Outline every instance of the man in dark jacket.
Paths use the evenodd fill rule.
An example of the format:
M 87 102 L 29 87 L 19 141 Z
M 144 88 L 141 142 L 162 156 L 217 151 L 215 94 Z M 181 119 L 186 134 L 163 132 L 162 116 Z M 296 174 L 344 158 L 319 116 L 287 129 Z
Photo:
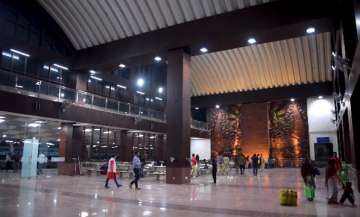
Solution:
M 253 174 L 255 176 L 257 176 L 259 164 L 259 159 L 256 154 L 254 154 L 251 159 L 252 160 L 252 164 Z

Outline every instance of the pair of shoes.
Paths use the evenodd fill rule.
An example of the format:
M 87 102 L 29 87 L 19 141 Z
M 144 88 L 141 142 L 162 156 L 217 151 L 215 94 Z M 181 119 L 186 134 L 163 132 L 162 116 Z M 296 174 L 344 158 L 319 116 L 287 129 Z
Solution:
M 121 187 L 123 185 L 120 184 L 116 186 L 118 187 L 117 188 Z
M 110 186 L 105 186 L 107 185 L 103 186 L 108 189 L 109 187 Z
M 135 190 L 141 190 L 141 188 L 135 188 Z

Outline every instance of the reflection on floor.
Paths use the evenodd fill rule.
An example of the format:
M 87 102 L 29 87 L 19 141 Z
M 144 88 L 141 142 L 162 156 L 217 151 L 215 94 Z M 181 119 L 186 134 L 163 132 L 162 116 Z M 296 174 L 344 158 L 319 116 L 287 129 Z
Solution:
M 168 185 L 161 181 L 156 181 L 155 177 L 148 177 L 141 180 L 140 187 L 142 187 L 141 191 L 130 190 L 128 186 L 130 179 L 121 179 L 123 186 L 117 189 L 113 183 L 111 189 L 104 189 L 104 177 L 86 176 L 77 177 L 55 176 L 43 176 L 36 179 L 20 179 L 18 175 L 2 173 L 0 175 L 0 217 L 15 217 L 19 216 L 34 217 L 57 216 L 65 217 L 70 216 L 88 217 L 93 216 L 119 216 L 123 217 L 146 216 L 194 216 L 198 217 L 227 216 L 295 216 L 299 217 L 306 216 L 360 216 L 360 209 L 347 206 L 334 205 L 330 206 L 326 204 L 326 191 L 323 178 L 317 180 L 318 189 L 315 202 L 308 202 L 303 198 L 301 178 L 297 169 L 276 169 L 263 172 L 257 178 L 249 175 L 241 177 L 235 174 L 228 176 L 219 176 L 218 185 L 212 185 L 210 176 L 204 176 L 193 179 L 192 184 L 186 185 Z M 278 192 L 284 188 L 295 188 L 299 191 L 298 207 L 283 207 L 278 204 Z M 359 204 L 359 194 L 356 193 L 357 204 Z

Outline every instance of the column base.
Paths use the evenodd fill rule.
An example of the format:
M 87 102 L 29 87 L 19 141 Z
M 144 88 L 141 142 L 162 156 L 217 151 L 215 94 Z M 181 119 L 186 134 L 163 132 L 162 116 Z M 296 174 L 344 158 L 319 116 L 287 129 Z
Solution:
M 188 167 L 167 167 L 166 170 L 166 183 L 169 184 L 186 184 L 190 183 L 191 178 L 190 171 L 191 173 L 191 169 Z
M 58 174 L 61 175 L 72 176 L 76 175 L 80 175 L 79 165 L 75 163 L 70 163 L 60 162 L 62 163 L 58 163 Z

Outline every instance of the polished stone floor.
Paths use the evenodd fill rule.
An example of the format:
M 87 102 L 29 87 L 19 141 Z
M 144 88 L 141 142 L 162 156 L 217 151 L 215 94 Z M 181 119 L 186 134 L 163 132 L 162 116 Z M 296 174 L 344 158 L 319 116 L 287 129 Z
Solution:
M 110 190 L 104 188 L 104 177 L 98 176 L 84 176 L 72 177 L 52 175 L 46 175 L 33 179 L 20 179 L 19 175 L 11 173 L 0 173 L 0 217 L 35 217 L 56 216 L 63 217 L 78 216 L 82 217 L 99 216 L 129 217 L 142 216 L 172 216 L 177 217 L 194 216 L 198 217 L 231 216 L 254 216 L 258 217 L 289 216 L 301 217 L 306 216 L 347 216 L 351 217 L 360 216 L 360 211 L 358 207 L 354 208 L 348 205 L 326 205 L 326 191 L 323 178 L 318 178 L 317 182 L 318 188 L 316 200 L 312 202 L 308 202 L 303 198 L 301 178 L 297 169 L 275 169 L 263 171 L 258 177 L 247 175 L 242 177 L 233 173 L 229 176 L 219 176 L 217 185 L 212 185 L 210 176 L 203 176 L 193 179 L 190 185 L 169 185 L 161 181 L 156 181 L 155 177 L 148 177 L 140 181 L 141 191 L 129 190 L 128 184 L 130 180 L 126 178 L 120 180 L 123 185 L 118 190 L 112 182 Z M 280 206 L 278 202 L 278 192 L 284 188 L 295 188 L 299 191 L 298 207 L 288 207 Z M 356 193 L 356 203 L 359 204 L 359 194 Z

